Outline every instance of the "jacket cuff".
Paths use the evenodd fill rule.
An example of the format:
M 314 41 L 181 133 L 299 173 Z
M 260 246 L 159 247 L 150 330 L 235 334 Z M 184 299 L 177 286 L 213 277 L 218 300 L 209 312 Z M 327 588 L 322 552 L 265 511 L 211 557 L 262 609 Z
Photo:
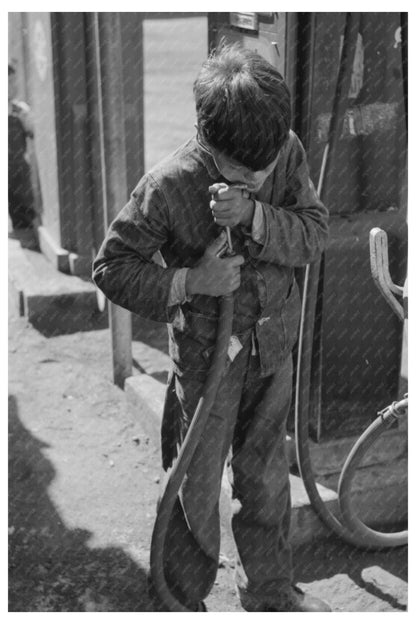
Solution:
M 169 294 L 168 301 L 168 306 L 176 305 L 181 304 L 192 299 L 192 297 L 188 297 L 185 288 L 187 272 L 190 270 L 186 267 L 175 270 L 177 271 L 174 274 Z
M 255 208 L 253 216 L 251 234 L 252 239 L 259 244 L 263 245 L 266 239 L 266 233 L 264 213 L 262 205 L 259 201 L 255 200 Z

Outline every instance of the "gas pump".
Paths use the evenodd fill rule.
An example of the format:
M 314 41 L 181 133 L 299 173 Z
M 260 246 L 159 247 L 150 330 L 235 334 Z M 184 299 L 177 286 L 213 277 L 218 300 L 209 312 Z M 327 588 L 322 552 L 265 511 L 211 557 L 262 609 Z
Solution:
M 388 235 L 391 270 L 395 283 L 403 283 L 406 273 L 406 113 L 406 100 L 402 85 L 406 85 L 405 54 L 405 18 L 399 13 L 210 13 L 208 19 L 210 48 L 214 48 L 223 40 L 230 43 L 236 41 L 259 52 L 283 74 L 292 93 L 292 127 L 300 137 L 307 152 L 312 181 L 318 188 L 324 168 L 327 174 L 321 181 L 324 202 L 330 213 L 330 238 L 320 276 L 318 307 L 314 339 L 312 377 L 308 380 L 309 434 L 315 442 L 358 434 L 365 426 L 372 408 L 372 397 L 379 396 L 386 405 L 397 398 L 399 387 L 402 327 L 393 313 L 381 304 L 382 296 L 375 288 L 368 270 L 368 234 L 372 227 L 382 227 Z M 343 48 L 348 55 L 348 70 L 341 99 L 336 94 Z M 353 32 L 345 49 L 346 21 L 353 20 Z M 379 338 L 383 338 L 383 357 L 380 357 Z M 298 276 L 302 291 L 304 276 L 301 271 Z M 333 145 L 326 164 L 332 131 Z M 330 129 L 335 116 L 337 129 Z
M 295 426 L 298 465 L 313 506 L 325 524 L 350 542 L 350 536 L 336 519 L 329 516 L 318 494 L 308 453 L 308 440 L 321 441 L 361 433 L 375 409 L 374 398 L 381 404 L 392 403 L 398 395 L 402 327 L 395 315 L 382 304 L 382 294 L 374 288 L 368 266 L 368 236 L 372 227 L 379 226 L 386 230 L 389 240 L 390 267 L 396 282 L 403 283 L 406 272 L 406 202 L 405 191 L 407 115 L 407 38 L 406 15 L 397 13 L 270 14 L 266 25 L 262 14 L 220 14 L 210 16 L 211 48 L 223 41 L 239 41 L 270 58 L 272 47 L 281 50 L 278 68 L 286 77 L 293 94 L 293 124 L 308 152 L 312 178 L 330 213 L 330 242 L 321 262 L 310 266 L 298 276 L 303 292 L 303 308 L 297 356 Z

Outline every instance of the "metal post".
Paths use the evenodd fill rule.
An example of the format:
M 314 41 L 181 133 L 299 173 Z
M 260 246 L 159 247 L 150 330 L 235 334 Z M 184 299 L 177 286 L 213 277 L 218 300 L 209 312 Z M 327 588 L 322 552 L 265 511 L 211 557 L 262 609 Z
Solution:
M 101 12 L 94 15 L 97 50 L 97 64 L 101 118 L 103 181 L 103 190 L 105 221 L 106 228 L 127 201 L 127 186 L 124 114 L 122 50 L 120 19 L 119 13 Z M 113 382 L 123 388 L 125 378 L 132 375 L 132 324 L 131 313 L 115 304 L 109 303 L 109 315 L 113 360 Z

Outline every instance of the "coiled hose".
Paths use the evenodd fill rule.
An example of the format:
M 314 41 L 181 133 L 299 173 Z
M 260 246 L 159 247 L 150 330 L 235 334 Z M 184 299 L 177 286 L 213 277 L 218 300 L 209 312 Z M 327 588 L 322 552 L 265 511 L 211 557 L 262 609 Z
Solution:
M 368 550 L 376 550 L 400 546 L 407 543 L 408 532 L 404 531 L 392 533 L 385 533 L 374 530 L 364 524 L 353 510 L 351 498 L 351 488 L 355 471 L 366 452 L 381 434 L 391 426 L 394 420 L 381 415 L 364 431 L 351 450 L 343 467 L 338 484 L 338 501 L 340 509 L 340 519 L 330 512 L 318 491 L 310 456 L 309 447 L 309 424 L 308 411 L 299 396 L 298 389 L 298 400 L 302 405 L 300 411 L 298 404 L 296 423 L 296 437 L 297 458 L 299 470 L 313 509 L 324 524 L 339 537 L 351 545 Z
M 339 479 L 338 490 L 338 497 L 343 524 L 357 536 L 364 539 L 366 543 L 378 548 L 401 546 L 407 544 L 408 538 L 408 530 L 389 533 L 376 531 L 367 526 L 359 519 L 352 506 L 350 493 L 354 474 L 364 455 L 383 432 L 396 422 L 398 418 L 406 413 L 408 403 L 407 398 L 399 402 L 396 402 L 381 412 L 378 416 L 359 438 L 351 450 L 345 462 Z
M 153 588 L 158 597 L 168 610 L 174 612 L 189 612 L 190 610 L 182 604 L 172 595 L 165 578 L 164 571 L 164 547 L 170 518 L 180 488 L 199 441 L 207 420 L 212 409 L 224 369 L 232 328 L 234 301 L 233 294 L 221 297 L 220 301 L 219 318 L 215 348 L 207 378 L 204 385 L 203 391 L 184 441 L 182 445 L 176 462 L 171 472 L 163 494 L 160 501 L 152 536 L 150 565 Z

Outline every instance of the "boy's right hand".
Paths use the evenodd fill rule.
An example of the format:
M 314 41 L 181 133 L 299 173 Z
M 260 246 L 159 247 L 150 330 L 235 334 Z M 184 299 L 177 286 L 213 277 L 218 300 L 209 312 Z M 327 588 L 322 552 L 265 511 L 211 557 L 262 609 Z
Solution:
M 212 243 L 208 246 L 204 254 L 201 259 L 195 267 L 188 270 L 186 278 L 186 289 L 187 295 L 200 294 L 215 296 L 221 296 L 229 294 L 237 289 L 240 285 L 240 267 L 244 262 L 243 256 L 239 255 L 227 257 L 220 257 L 218 256 L 226 250 L 226 235 L 223 231 L 220 236 Z

